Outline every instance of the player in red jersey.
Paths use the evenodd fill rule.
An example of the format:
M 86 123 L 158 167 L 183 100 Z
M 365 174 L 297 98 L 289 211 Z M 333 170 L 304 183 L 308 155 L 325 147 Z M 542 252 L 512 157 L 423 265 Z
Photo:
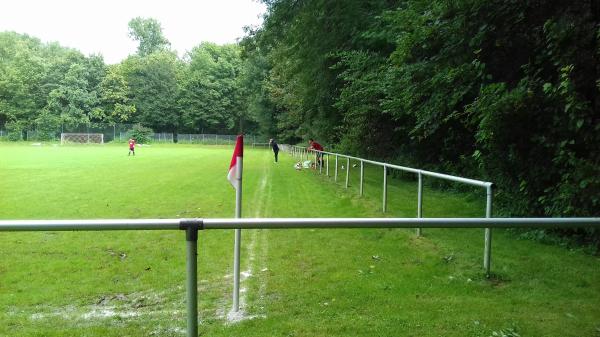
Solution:
M 135 139 L 131 138 L 130 138 L 128 142 L 129 144 L 129 151 L 128 156 L 132 154 L 132 152 L 135 157 L 135 146 L 136 142 Z
M 313 140 L 315 139 L 310 138 L 309 141 L 309 145 L 308 150 L 324 151 L 324 148 L 317 142 Z M 321 166 L 323 165 L 323 153 L 319 152 L 318 151 L 316 156 L 317 162 L 317 164 Z

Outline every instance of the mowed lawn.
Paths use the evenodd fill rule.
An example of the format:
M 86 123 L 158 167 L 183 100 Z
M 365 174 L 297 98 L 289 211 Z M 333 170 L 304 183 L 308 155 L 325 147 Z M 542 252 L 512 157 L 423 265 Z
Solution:
M 244 320 L 230 323 L 233 231 L 212 230 L 199 233 L 199 284 L 200 336 L 491 336 L 495 333 L 515 331 L 521 336 L 600 336 L 600 259 L 575 250 L 518 240 L 503 231 L 494 231 L 492 268 L 495 276 L 487 280 L 482 272 L 483 230 L 429 229 L 418 239 L 412 230 L 399 229 L 299 230 L 244 230 L 242 252 L 242 300 Z M 178 231 L 116 231 L 96 232 L 0 233 L 0 336 L 185 336 L 185 234 Z M 138 148 L 136 157 L 128 157 L 125 145 L 83 146 L 40 146 L 0 143 L 0 219 L 159 218 L 196 217 L 233 217 L 235 192 L 225 177 L 233 147 L 178 145 L 155 145 Z M 269 150 L 246 148 L 244 163 L 244 217 L 381 217 L 381 170 L 368 166 L 364 198 L 358 197 L 357 168 L 352 168 L 350 188 L 344 189 L 345 171 L 341 170 L 337 181 L 309 170 L 293 170 L 294 159 L 282 152 L 276 165 Z M 459 194 L 425 188 L 424 216 L 480 217 L 484 215 L 483 194 Z M 416 182 L 390 178 L 388 216 L 412 217 L 416 215 Z

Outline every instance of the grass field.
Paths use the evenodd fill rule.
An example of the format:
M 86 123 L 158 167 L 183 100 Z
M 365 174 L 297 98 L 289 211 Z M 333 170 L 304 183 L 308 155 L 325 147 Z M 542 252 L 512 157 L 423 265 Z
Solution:
M 201 231 L 199 238 L 199 287 L 200 335 L 207 336 L 485 336 L 516 331 L 521 336 L 600 336 L 600 259 L 575 250 L 514 239 L 509 233 L 495 231 L 492 267 L 495 275 L 487 280 L 482 273 L 483 230 L 431 229 L 418 239 L 411 230 L 360 229 L 352 230 L 243 230 L 242 249 L 242 301 L 245 320 L 230 323 L 225 316 L 230 308 L 233 231 Z M 0 336 L 185 336 L 185 234 L 177 231 L 0 233 Z M 137 218 L 232 217 L 234 213 L 234 191 L 225 177 L 232 151 L 231 147 L 179 145 L 160 145 L 138 148 L 136 157 L 128 157 L 126 146 L 40 146 L 0 143 L 0 219 Z M 368 167 L 364 197 L 358 198 L 355 169 L 349 191 L 344 188 L 345 171 L 337 182 L 308 170 L 294 171 L 292 158 L 283 152 L 277 165 L 268 150 L 245 149 L 243 217 L 381 217 L 381 170 Z M 480 217 L 484 215 L 484 196 L 424 189 L 424 216 Z M 413 217 L 416 213 L 416 182 L 394 179 L 389 182 L 389 216 Z

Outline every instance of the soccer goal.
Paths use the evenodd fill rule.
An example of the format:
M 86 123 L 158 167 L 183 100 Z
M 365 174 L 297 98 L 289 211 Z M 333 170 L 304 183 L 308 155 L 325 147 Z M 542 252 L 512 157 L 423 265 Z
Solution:
M 70 143 L 91 143 L 104 144 L 104 134 L 100 133 L 61 133 L 61 144 Z

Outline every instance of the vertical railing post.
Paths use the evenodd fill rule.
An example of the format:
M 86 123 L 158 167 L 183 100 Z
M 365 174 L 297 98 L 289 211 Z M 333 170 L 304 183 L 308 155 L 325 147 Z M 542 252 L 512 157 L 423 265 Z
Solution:
M 319 174 L 323 175 L 322 174 L 323 158 L 324 155 L 321 151 L 318 158 L 319 164 Z
M 326 171 L 326 175 L 329 177 L 330 176 L 329 171 L 329 153 L 327 156 Z
M 347 171 L 345 183 L 345 187 L 347 190 L 349 183 L 350 166 L 350 160 L 351 159 L 347 158 Z
M 198 228 L 197 226 L 189 225 L 186 229 L 186 270 L 187 274 L 186 283 L 187 319 L 187 337 L 198 337 L 198 318 L 197 295 L 197 250 Z
M 491 267 L 491 251 L 492 233 L 491 228 L 485 228 L 485 238 L 484 243 L 485 241 L 484 256 L 484 267 L 487 277 L 491 276 L 490 275 Z M 486 191 L 486 218 L 491 218 L 492 214 L 493 190 L 493 184 L 488 184 Z
M 387 166 L 384 165 L 383 168 L 383 205 L 382 209 L 384 213 L 386 212 L 387 200 Z
M 336 153 L 335 158 L 335 168 L 334 177 L 334 181 L 337 182 L 338 172 L 338 157 Z
M 360 164 L 360 180 L 359 195 L 362 196 L 363 196 L 364 175 L 364 163 L 361 159 Z
M 418 175 L 418 192 L 417 213 L 417 218 L 422 218 L 422 195 L 423 187 L 422 178 L 422 174 L 419 170 Z M 420 227 L 416 229 L 416 234 L 417 236 L 421 236 L 422 232 Z

